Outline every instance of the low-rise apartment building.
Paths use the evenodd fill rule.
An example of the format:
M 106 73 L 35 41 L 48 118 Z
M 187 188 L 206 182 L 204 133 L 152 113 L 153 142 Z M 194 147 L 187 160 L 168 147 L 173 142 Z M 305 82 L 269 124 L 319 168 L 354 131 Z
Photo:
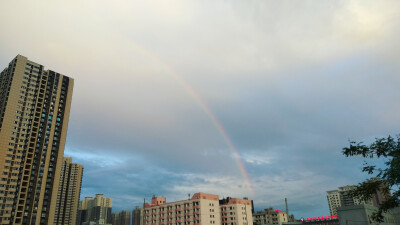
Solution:
M 218 195 L 203 193 L 195 193 L 190 199 L 167 203 L 165 197 L 153 197 L 151 203 L 144 203 L 144 225 L 206 225 L 252 225 L 252 206 L 251 201 L 246 199 L 231 198 L 221 204 Z
M 220 204 L 221 212 L 221 221 L 222 225 L 253 225 L 252 210 L 252 204 L 250 200 L 245 199 L 233 198 L 229 198 L 229 196 L 226 200 L 224 199 L 220 201 L 221 205 Z
M 264 211 L 260 211 L 254 214 L 253 213 L 253 217 L 254 225 L 258 225 L 273 224 L 281 225 L 288 222 L 288 217 L 287 213 L 280 210 L 275 210 L 272 208 L 267 208 L 269 209 L 264 209 Z

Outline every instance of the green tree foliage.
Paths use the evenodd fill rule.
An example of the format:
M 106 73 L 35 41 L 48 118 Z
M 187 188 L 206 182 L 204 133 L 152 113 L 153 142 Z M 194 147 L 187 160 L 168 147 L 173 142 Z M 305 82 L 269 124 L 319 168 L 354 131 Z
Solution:
M 399 191 L 400 183 L 400 135 L 397 135 L 396 138 L 389 136 L 386 138 L 376 138 L 374 143 L 370 144 L 369 146 L 365 145 L 361 142 L 357 142 L 351 141 L 349 147 L 343 148 L 343 153 L 346 157 L 357 156 L 361 156 L 365 158 L 379 158 L 384 160 L 384 168 L 380 168 L 375 165 L 371 165 L 365 162 L 362 171 L 366 172 L 374 177 L 366 180 L 358 185 L 356 189 L 351 192 L 352 195 L 363 200 L 368 200 L 378 191 L 382 191 L 386 197 L 379 207 L 378 211 L 373 216 L 374 220 L 382 222 L 383 218 L 382 213 L 400 205 L 400 189 Z

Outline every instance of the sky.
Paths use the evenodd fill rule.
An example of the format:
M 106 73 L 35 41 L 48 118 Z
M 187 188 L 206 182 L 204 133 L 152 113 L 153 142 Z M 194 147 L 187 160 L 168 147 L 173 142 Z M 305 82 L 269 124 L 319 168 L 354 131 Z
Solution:
M 48 68 L 74 78 L 75 82 L 65 150 L 65 156 L 73 157 L 74 162 L 84 165 L 84 171 L 81 198 L 101 193 L 113 199 L 113 211 L 130 210 L 154 196 L 165 196 L 168 202 L 185 199 L 191 194 L 202 192 L 216 194 L 222 197 L 247 197 L 253 200 L 256 211 L 271 207 L 284 210 L 284 198 L 288 199 L 290 212 L 297 218 L 330 214 L 325 192 L 349 184 L 356 184 L 368 177 L 361 172 L 363 158 L 346 158 L 341 152 L 351 140 L 369 143 L 375 138 L 398 134 L 400 121 L 400 87 L 400 1 L 394 0 L 325 1 L 211 0 L 194 1 L 190 0 L 118 0 L 20 1 L 5 0 L 0 3 L 0 64 L 5 68 L 18 53 Z

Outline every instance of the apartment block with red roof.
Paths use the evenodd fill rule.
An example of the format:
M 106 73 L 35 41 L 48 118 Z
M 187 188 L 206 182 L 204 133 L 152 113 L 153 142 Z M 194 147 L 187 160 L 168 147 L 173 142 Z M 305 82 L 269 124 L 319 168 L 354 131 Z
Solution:
M 144 203 L 144 211 L 143 224 L 146 225 L 252 225 L 252 205 L 250 200 L 235 198 L 228 198 L 220 201 L 218 195 L 203 193 L 195 193 L 190 199 L 167 203 L 165 197 L 153 197 L 151 203 Z

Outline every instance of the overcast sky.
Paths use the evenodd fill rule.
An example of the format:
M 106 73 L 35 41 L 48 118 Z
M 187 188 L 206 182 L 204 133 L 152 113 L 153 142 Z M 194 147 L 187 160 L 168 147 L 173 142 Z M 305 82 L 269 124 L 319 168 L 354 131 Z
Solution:
M 361 173 L 362 160 L 343 157 L 341 150 L 352 140 L 369 142 L 376 137 L 399 134 L 400 114 L 400 13 L 400 1 L 339 1 L 196 0 L 108 1 L 104 0 L 36 1 L 3 0 L 0 4 L 0 64 L 4 68 L 18 54 L 75 79 L 75 84 L 65 154 L 85 167 L 81 198 L 99 193 L 113 198 L 113 211 L 130 210 L 155 195 L 166 196 L 168 202 L 187 198 L 188 193 L 203 192 L 217 194 L 221 197 L 248 197 L 253 200 L 257 211 L 270 206 L 284 210 L 284 197 L 288 198 L 290 211 L 297 217 L 329 215 L 326 191 L 345 185 L 361 182 L 367 176 Z M 248 174 L 250 185 L 240 167 L 241 161 Z

